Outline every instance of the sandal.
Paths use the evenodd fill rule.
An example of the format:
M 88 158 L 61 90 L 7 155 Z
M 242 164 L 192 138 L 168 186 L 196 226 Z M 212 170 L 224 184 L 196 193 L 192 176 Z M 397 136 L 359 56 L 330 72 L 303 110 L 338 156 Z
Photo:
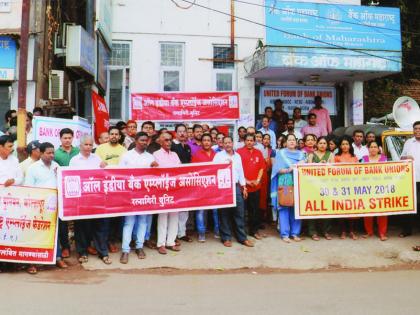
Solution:
M 358 240 L 358 236 L 353 232 L 350 232 L 349 235 L 352 240 Z
M 332 240 L 333 239 L 331 235 L 327 233 L 324 235 L 324 236 L 326 240 Z
M 33 275 L 37 274 L 37 270 L 36 266 L 32 265 L 30 266 L 26 269 L 26 271 L 27 273 Z
M 108 265 L 109 265 L 113 262 L 112 261 L 109 256 L 105 256 L 101 258 L 104 263 Z
M 361 237 L 365 239 L 372 237 L 374 235 L 372 234 L 366 234 Z
M 343 240 L 346 239 L 347 235 L 346 237 L 346 232 L 342 232 L 340 238 L 341 239 Z
M 289 237 L 283 237 L 282 240 L 283 241 L 286 243 L 290 243 L 291 241 Z
M 420 246 L 414 246 L 412 247 L 413 251 L 420 251 Z
M 388 238 L 386 235 L 380 235 L 379 237 L 381 241 L 385 241 L 389 239 Z
M 311 236 L 312 240 L 317 241 L 321 240 L 320 239 L 318 235 L 315 234 Z
M 82 264 L 85 263 L 89 262 L 88 261 L 88 256 L 84 255 L 82 255 L 78 258 L 78 262 Z
M 292 240 L 296 242 L 300 242 L 302 239 L 301 238 L 297 236 L 293 236 L 292 239 Z

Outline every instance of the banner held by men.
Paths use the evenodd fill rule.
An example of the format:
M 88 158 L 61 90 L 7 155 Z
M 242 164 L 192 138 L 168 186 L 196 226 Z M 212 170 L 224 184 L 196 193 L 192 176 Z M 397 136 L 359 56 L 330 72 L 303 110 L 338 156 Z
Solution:
M 7 187 L 1 186 L 0 193 L 0 261 L 20 263 L 43 264 L 55 264 L 56 256 L 55 251 L 57 223 L 57 193 L 55 189 L 34 188 L 30 187 L 11 186 Z
M 295 171 L 295 213 L 297 218 L 302 219 L 352 217 L 378 216 L 416 213 L 416 199 L 415 184 L 412 160 L 403 162 L 391 162 L 356 164 L 320 164 L 298 165 Z
M 232 164 L 223 164 L 203 163 L 186 165 L 170 168 L 129 168 L 125 169 L 119 168 L 84 170 L 72 168 L 60 168 L 58 175 L 58 188 L 60 219 L 67 220 L 120 216 L 192 210 L 225 208 L 235 206 L 236 202 L 232 177 Z

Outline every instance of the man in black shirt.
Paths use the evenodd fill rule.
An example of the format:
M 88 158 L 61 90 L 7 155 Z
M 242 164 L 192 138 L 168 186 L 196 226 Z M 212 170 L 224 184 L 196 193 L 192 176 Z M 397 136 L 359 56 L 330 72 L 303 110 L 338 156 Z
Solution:
M 187 127 L 183 124 L 179 124 L 175 126 L 176 138 L 173 142 L 170 150 L 176 153 L 183 164 L 191 163 L 191 149 L 187 143 L 188 139 L 187 134 Z M 192 242 L 192 239 L 186 235 L 186 225 L 188 220 L 189 212 L 187 211 L 179 212 L 178 235 L 178 239 L 188 242 Z

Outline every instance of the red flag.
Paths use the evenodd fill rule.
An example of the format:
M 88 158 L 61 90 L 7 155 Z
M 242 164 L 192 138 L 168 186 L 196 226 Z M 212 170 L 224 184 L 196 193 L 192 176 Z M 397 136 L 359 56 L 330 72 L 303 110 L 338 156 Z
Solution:
M 109 115 L 107 107 L 104 98 L 97 93 L 93 91 L 92 92 L 92 103 L 95 117 L 94 130 L 95 141 L 98 143 L 98 140 L 101 133 L 108 131 L 109 125 Z

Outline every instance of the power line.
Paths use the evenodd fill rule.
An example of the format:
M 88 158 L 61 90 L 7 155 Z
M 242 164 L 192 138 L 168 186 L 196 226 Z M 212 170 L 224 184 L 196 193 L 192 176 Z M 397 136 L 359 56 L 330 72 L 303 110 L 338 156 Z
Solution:
M 372 57 L 381 59 L 402 64 L 402 61 L 373 54 L 369 53 L 369 52 L 345 47 L 335 44 L 312 38 L 302 35 L 294 33 L 284 30 L 271 26 L 258 22 L 245 18 L 234 15 L 232 16 L 236 19 L 241 20 L 257 25 L 277 31 L 290 35 L 298 37 L 323 44 L 334 48 L 339 49 L 350 51 L 365 55 Z M 231 14 L 226 12 L 222 11 L 209 7 L 196 3 L 193 5 L 195 6 L 227 16 L 231 17 Z M 186 0 L 179 0 L 188 3 L 193 4 L 193 2 Z M 420 67 L 419 65 L 410 65 L 416 67 Z M 409 64 L 404 62 L 404 64 L 409 65 Z

